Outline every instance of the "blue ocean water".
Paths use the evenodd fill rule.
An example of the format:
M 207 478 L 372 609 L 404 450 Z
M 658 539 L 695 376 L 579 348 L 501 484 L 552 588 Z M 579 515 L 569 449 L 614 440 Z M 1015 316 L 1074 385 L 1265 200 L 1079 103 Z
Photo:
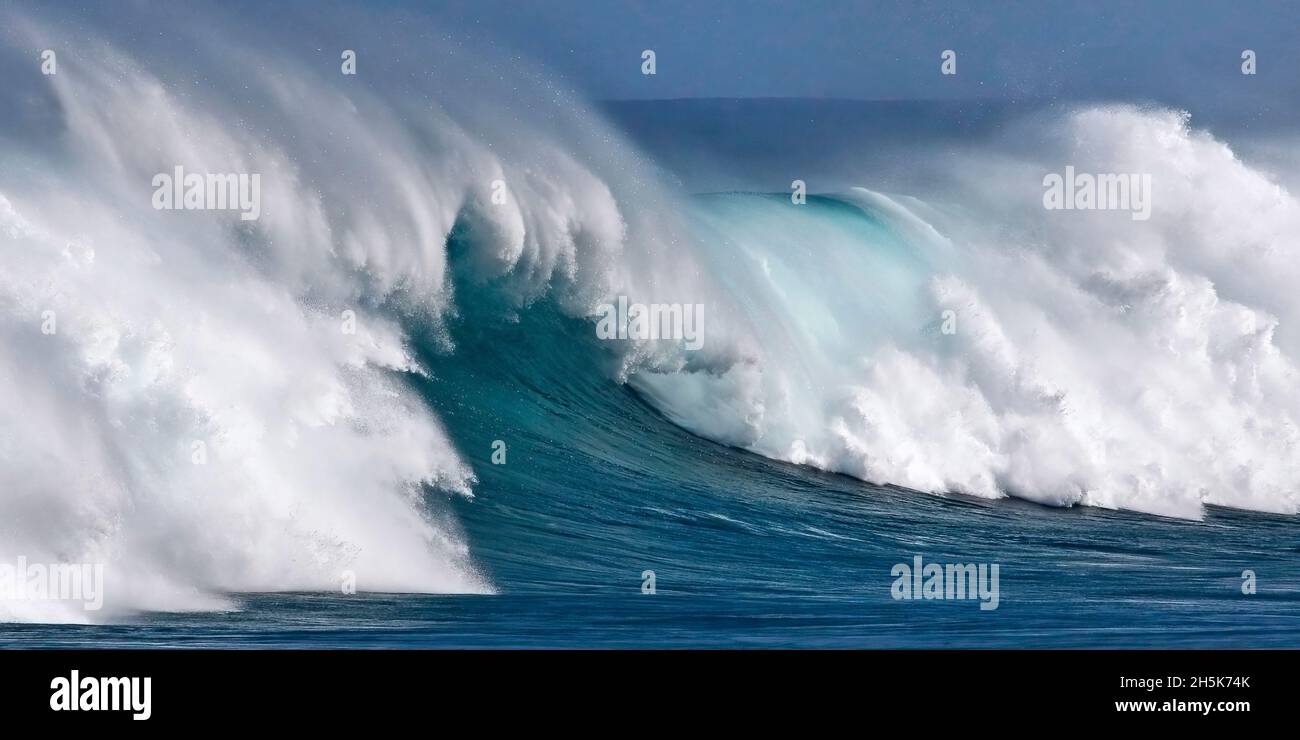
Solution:
M 0 641 L 15 646 L 274 648 L 317 647 L 545 648 L 700 647 L 936 648 L 954 647 L 1296 647 L 1300 609 L 1300 544 L 1292 517 L 1211 508 L 1199 523 L 1090 508 L 1058 509 L 1020 501 L 931 495 L 885 487 L 770 460 L 700 439 L 677 428 L 589 360 L 598 350 L 589 328 L 541 305 L 513 322 L 476 322 L 472 306 L 452 329 L 457 352 L 427 351 L 432 376 L 421 387 L 480 476 L 474 500 L 429 495 L 435 511 L 450 506 L 466 531 L 470 549 L 498 592 L 494 595 L 310 594 L 236 594 L 237 611 L 193 614 L 149 614 L 111 626 L 4 625 Z M 995 610 L 980 610 L 978 601 L 894 600 L 891 568 L 920 554 L 926 562 L 999 563 L 1001 600 Z M 506 464 L 491 464 L 492 441 L 507 440 Z M 1244 570 L 1257 574 L 1257 594 L 1242 594 Z M 655 573 L 655 594 L 643 593 L 643 572 Z

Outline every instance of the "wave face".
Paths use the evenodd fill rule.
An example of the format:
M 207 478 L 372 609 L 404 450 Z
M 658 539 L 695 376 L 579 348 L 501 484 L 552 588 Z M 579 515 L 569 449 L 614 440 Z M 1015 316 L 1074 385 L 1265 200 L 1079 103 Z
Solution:
M 588 347 L 589 361 L 695 435 L 787 461 L 916 489 L 1121 508 L 1197 519 L 1204 503 L 1296 513 L 1296 306 L 1294 250 L 1300 215 L 1296 197 L 1175 111 L 1102 106 L 1027 119 L 980 153 L 925 152 L 952 176 L 904 198 L 857 188 L 794 207 L 786 195 L 689 196 L 562 88 L 528 70 L 438 39 L 385 39 L 432 55 L 411 69 L 363 55 L 364 79 L 341 76 L 335 54 L 282 52 L 272 38 L 215 15 L 167 47 L 87 35 L 57 18 L 7 17 L 3 28 L 0 145 L 0 561 L 105 563 L 105 610 L 93 614 L 47 601 L 0 600 L 0 621 L 113 619 L 135 611 L 231 608 L 230 592 L 338 589 L 346 572 L 362 591 L 491 593 L 447 504 L 448 496 L 472 496 L 477 475 L 451 438 L 420 388 L 436 397 L 439 377 L 419 356 L 454 364 L 463 383 L 489 355 L 459 352 L 453 325 L 514 321 L 544 302 L 585 333 L 598 306 L 614 299 L 707 305 L 706 347 L 691 353 L 666 340 Z M 1152 172 L 1155 215 L 1139 225 L 1122 213 L 1048 213 L 1041 208 L 1041 175 L 1071 165 L 1082 171 Z M 179 165 L 192 172 L 261 172 L 263 213 L 256 222 L 223 212 L 152 210 L 152 178 Z M 38 78 L 29 50 L 59 46 L 59 73 Z M 938 329 L 945 310 L 956 312 L 956 334 Z M 493 203 L 494 181 L 506 183 L 506 202 Z M 600 404 L 630 403 L 628 394 L 610 394 Z

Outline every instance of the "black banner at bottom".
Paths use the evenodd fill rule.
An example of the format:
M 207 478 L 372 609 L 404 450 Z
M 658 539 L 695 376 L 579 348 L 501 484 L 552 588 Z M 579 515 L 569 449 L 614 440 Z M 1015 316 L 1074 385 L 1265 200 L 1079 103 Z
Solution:
M 147 651 L 0 651 L 0 706 L 7 718 L 40 721 L 44 724 L 121 723 L 211 728 L 271 719 L 303 726 L 333 726 L 351 716 L 417 721 L 429 719 L 429 712 L 486 710 L 489 720 L 532 710 L 551 718 L 579 718 L 621 707 L 630 713 L 689 712 L 715 718 L 737 712 L 821 721 L 860 714 L 921 718 L 928 724 L 1046 713 L 1063 720 L 1128 724 L 1139 722 L 1275 721 L 1286 716 L 1295 700 L 1294 653 L 1219 651 L 959 651 L 717 652 L 527 651 Z

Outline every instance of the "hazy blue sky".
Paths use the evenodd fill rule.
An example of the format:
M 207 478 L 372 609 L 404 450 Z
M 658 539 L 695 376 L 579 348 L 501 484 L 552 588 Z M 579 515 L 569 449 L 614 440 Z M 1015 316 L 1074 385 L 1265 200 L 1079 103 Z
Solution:
M 397 2 L 381 4 L 415 8 L 461 28 L 474 28 L 556 69 L 596 96 L 618 98 L 706 96 L 827 96 L 861 98 L 960 97 L 1142 97 L 1182 99 L 1206 94 L 1300 96 L 1300 2 L 1208 2 L 1192 0 L 1113 2 L 937 2 L 849 0 L 660 0 L 653 2 L 606 0 L 454 0 L 439 2 Z M 1240 74 L 1240 53 L 1247 48 L 1257 51 L 1260 71 L 1253 79 Z M 939 76 L 939 54 L 946 48 L 958 52 L 958 76 Z M 647 47 L 658 52 L 658 75 L 639 75 L 640 52 Z
M 557 72 L 576 88 L 596 98 L 731 97 L 837 97 L 861 99 L 933 98 L 1146 99 L 1198 108 L 1257 110 L 1300 108 L 1300 0 L 1163 0 L 930 2 L 907 0 L 326 0 L 269 3 L 262 0 L 222 0 L 223 13 L 288 44 L 327 48 L 350 41 L 350 28 L 369 39 L 395 33 L 473 39 L 468 48 L 484 43 Z M 142 0 L 83 4 L 55 0 L 40 5 L 78 18 L 86 29 L 115 24 L 126 6 L 143 6 L 152 23 L 127 22 L 142 42 L 164 36 L 168 23 L 193 24 L 193 5 Z M 420 54 L 402 41 L 387 49 L 365 49 L 367 60 L 388 54 L 411 60 Z M 939 75 L 940 53 L 947 48 L 958 52 L 958 75 Z M 1258 74 L 1250 78 L 1239 71 L 1244 48 L 1258 52 Z M 659 73 L 652 77 L 640 74 L 642 49 L 655 49 Z

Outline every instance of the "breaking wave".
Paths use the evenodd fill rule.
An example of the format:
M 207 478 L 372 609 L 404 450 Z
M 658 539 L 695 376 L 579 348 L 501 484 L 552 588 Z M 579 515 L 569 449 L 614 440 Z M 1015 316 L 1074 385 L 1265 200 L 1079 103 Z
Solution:
M 615 298 L 708 306 L 704 349 L 690 353 L 671 341 L 613 343 L 600 361 L 676 424 L 700 436 L 783 460 L 913 489 L 1112 507 L 1195 519 L 1205 503 L 1295 514 L 1300 405 L 1296 379 L 1300 203 L 1281 185 L 1176 111 L 1109 105 L 1028 117 L 979 154 L 934 153 L 948 159 L 949 182 L 905 197 L 856 188 L 794 205 L 786 194 L 689 195 L 564 88 L 518 62 L 505 63 L 448 39 L 423 40 L 433 67 L 466 72 L 434 76 L 362 55 L 359 76 L 342 76 L 335 53 L 286 51 L 250 30 L 220 34 L 221 17 L 169 48 L 86 34 L 56 20 L 9 16 L 0 57 L 0 157 L 0 562 L 106 563 L 104 612 L 43 600 L 0 599 L 0 621 L 108 620 L 133 611 L 232 608 L 231 592 L 335 589 L 350 575 L 362 591 L 492 592 L 447 505 L 447 496 L 472 496 L 476 476 L 409 379 L 430 374 L 416 359 L 418 343 L 465 364 L 447 327 L 466 292 L 494 296 L 497 309 L 474 319 L 505 321 L 543 301 L 580 320 Z M 1154 216 L 1140 223 L 1119 212 L 1053 212 L 1042 209 L 1042 174 L 1069 165 L 1086 171 L 1151 173 Z M 153 210 L 151 180 L 180 165 L 188 171 L 261 174 L 261 218 L 248 222 L 232 212 Z M 58 74 L 39 76 L 31 49 L 60 48 Z

